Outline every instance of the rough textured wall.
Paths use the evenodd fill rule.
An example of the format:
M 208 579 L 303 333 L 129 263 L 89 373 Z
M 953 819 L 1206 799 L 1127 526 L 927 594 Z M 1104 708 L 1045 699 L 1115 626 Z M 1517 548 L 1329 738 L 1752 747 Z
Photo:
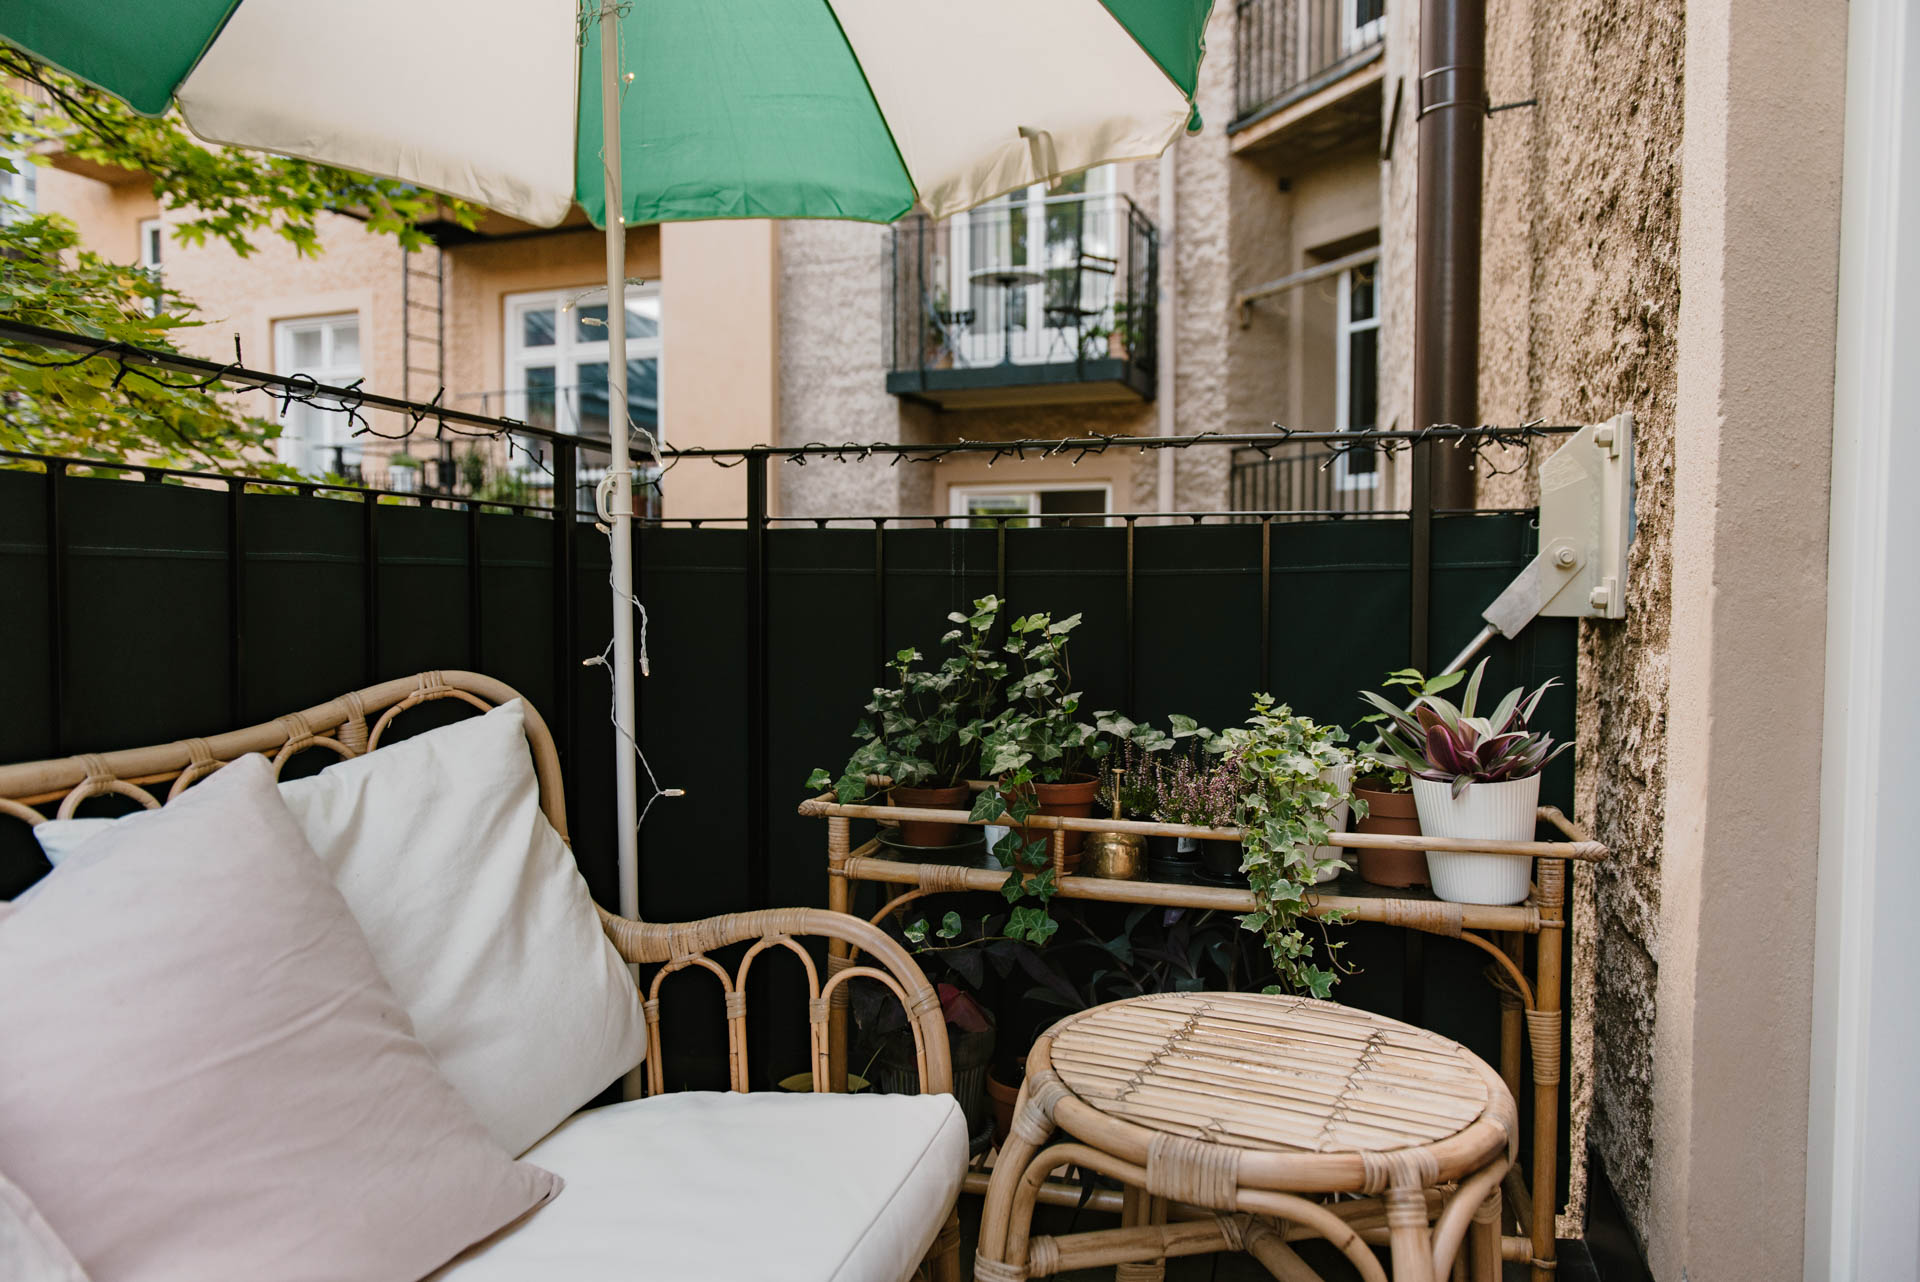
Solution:
M 1231 341 L 1231 240 L 1232 164 L 1225 128 L 1234 115 L 1234 8 L 1216 3 L 1209 21 L 1196 101 L 1204 122 L 1203 132 L 1175 143 L 1178 209 L 1172 265 L 1179 284 L 1172 353 L 1162 353 L 1161 380 L 1173 379 L 1176 398 L 1175 432 L 1184 435 L 1227 430 Z M 1230 452 L 1223 450 L 1185 450 L 1175 456 L 1175 508 L 1179 510 L 1216 510 L 1226 506 Z
M 1636 532 L 1629 568 L 1627 620 L 1581 627 L 1577 813 L 1615 853 L 1593 876 L 1593 1106 L 1589 1136 L 1636 1227 L 1646 1227 L 1651 1166 L 1651 1080 L 1666 739 L 1668 626 L 1670 601 L 1683 33 L 1682 0 L 1493 0 L 1488 12 L 1490 97 L 1497 103 L 1538 96 L 1539 108 L 1496 114 L 1488 128 L 1481 379 L 1482 421 L 1594 422 L 1628 409 L 1636 414 Z M 1483 485 L 1483 496 L 1531 502 L 1535 488 L 1525 472 Z
M 885 389 L 884 316 L 887 299 L 885 264 L 887 228 L 853 222 L 795 221 L 781 225 L 779 363 L 782 443 L 933 440 L 932 413 L 894 398 Z M 931 503 L 931 468 L 869 464 L 783 466 L 778 474 L 781 512 L 797 516 L 925 512 Z

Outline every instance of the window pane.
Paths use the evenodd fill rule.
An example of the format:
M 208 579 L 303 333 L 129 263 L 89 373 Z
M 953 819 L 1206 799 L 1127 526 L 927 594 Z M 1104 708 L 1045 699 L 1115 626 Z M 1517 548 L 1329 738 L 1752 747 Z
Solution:
M 1042 525 L 1050 526 L 1071 525 L 1102 525 L 1107 508 L 1107 492 L 1099 489 L 1042 491 L 1038 496 Z
M 635 298 L 628 298 L 628 338 L 651 338 L 660 335 L 660 300 L 657 294 Z
M 320 366 L 323 359 L 323 331 L 318 328 L 300 328 L 291 331 L 291 356 L 294 369 L 287 372 L 312 372 Z
M 607 374 L 607 364 L 603 361 L 579 364 L 576 368 L 577 374 L 573 400 L 576 416 L 576 431 L 581 435 L 604 441 L 609 440 Z
M 1355 322 L 1373 319 L 1375 314 L 1375 275 L 1373 266 L 1354 268 L 1350 274 L 1349 317 Z
M 1349 342 L 1348 422 L 1342 425 L 1346 430 L 1367 431 L 1375 428 L 1376 416 L 1378 333 L 1377 328 L 1351 333 Z M 1378 462 L 1375 451 L 1353 452 L 1346 457 L 1348 474 L 1366 474 L 1374 471 Z
M 1033 512 L 1034 496 L 1030 494 L 970 494 L 965 496 L 966 514 L 977 517 L 1017 515 L 1024 516 Z M 1011 528 L 1027 528 L 1031 523 L 1027 519 L 999 521 L 983 520 L 968 523 L 976 528 L 995 528 L 1002 525 Z
M 630 420 L 636 426 L 657 434 L 659 426 L 659 388 L 658 361 L 654 359 L 628 361 L 628 400 Z
M 555 319 L 553 310 L 549 307 L 526 308 L 521 312 L 522 322 L 521 344 L 524 348 L 552 346 L 555 341 Z
M 331 363 L 334 367 L 344 369 L 358 369 L 360 359 L 358 321 L 354 319 L 337 323 L 333 328 L 333 350 Z
M 536 366 L 524 369 L 522 382 L 525 393 L 524 419 L 530 424 L 551 430 L 555 429 L 555 372 L 552 366 Z
M 659 301 L 656 295 L 628 299 L 626 336 L 630 339 L 656 337 L 659 332 Z M 607 306 L 603 303 L 582 306 L 575 309 L 575 341 L 583 343 L 599 343 L 607 341 L 609 336 L 606 328 Z

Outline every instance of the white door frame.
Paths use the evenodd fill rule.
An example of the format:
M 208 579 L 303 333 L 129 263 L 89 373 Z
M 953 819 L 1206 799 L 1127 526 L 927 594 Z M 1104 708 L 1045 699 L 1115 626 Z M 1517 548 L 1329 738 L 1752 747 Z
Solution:
M 1349 419 L 1351 411 L 1351 340 L 1354 333 L 1371 331 L 1376 335 L 1375 359 L 1378 370 L 1382 301 L 1381 260 L 1377 258 L 1372 262 L 1342 271 L 1337 278 L 1336 357 L 1336 403 L 1335 426 L 1340 432 L 1355 430 Z M 1374 470 L 1357 474 L 1349 469 L 1349 456 L 1343 452 L 1336 457 L 1334 471 L 1337 490 L 1344 492 L 1377 489 L 1385 456 L 1376 452 Z M 1374 314 L 1369 320 L 1356 324 L 1351 319 L 1351 294 L 1354 272 L 1368 269 L 1374 276 Z
M 1920 752 L 1920 675 L 1916 675 L 1912 639 L 1920 630 L 1920 576 L 1912 564 L 1920 532 L 1920 366 L 1911 358 L 1920 340 L 1920 76 L 1920 23 L 1907 0 L 1851 0 L 1841 227 L 1824 718 L 1804 1276 L 1816 1282 L 1920 1278 L 1920 1096 L 1912 1087 L 1920 1050 L 1920 935 L 1909 919 L 1920 892 L 1920 796 L 1909 777 Z

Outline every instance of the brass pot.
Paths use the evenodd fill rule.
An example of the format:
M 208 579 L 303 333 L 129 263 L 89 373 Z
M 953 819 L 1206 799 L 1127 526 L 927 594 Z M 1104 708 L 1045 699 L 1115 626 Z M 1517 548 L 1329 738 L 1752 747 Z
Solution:
M 1097 832 L 1088 835 L 1082 850 L 1082 875 L 1123 880 L 1142 880 L 1146 878 L 1147 856 L 1145 839 L 1138 834 L 1115 832 Z

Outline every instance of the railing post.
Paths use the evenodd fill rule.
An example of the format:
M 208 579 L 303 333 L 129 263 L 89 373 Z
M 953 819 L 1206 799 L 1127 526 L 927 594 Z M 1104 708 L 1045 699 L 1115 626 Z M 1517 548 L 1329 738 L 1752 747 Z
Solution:
M 230 643 L 228 661 L 229 720 L 233 725 L 245 725 L 247 721 L 244 704 L 246 651 L 245 586 L 245 552 L 243 519 L 244 481 L 229 478 L 226 488 L 226 525 L 228 569 L 227 593 Z
M 576 575 L 575 544 L 578 466 L 578 447 L 569 439 L 556 439 L 553 443 L 552 497 L 553 533 L 553 564 L 554 688 L 556 740 L 568 769 L 576 760 L 576 706 L 578 665 L 575 661 Z
M 747 508 L 746 643 L 747 653 L 747 798 L 747 878 L 750 909 L 765 908 L 771 903 L 770 868 L 767 851 L 769 787 L 766 742 L 769 722 L 767 608 L 768 453 L 756 449 L 746 460 Z
M 49 640 L 49 706 L 50 756 L 63 755 L 67 740 L 65 731 L 67 668 L 66 584 L 67 554 L 63 489 L 68 465 L 63 461 L 48 461 L 46 465 L 45 525 L 47 546 L 47 625 Z

